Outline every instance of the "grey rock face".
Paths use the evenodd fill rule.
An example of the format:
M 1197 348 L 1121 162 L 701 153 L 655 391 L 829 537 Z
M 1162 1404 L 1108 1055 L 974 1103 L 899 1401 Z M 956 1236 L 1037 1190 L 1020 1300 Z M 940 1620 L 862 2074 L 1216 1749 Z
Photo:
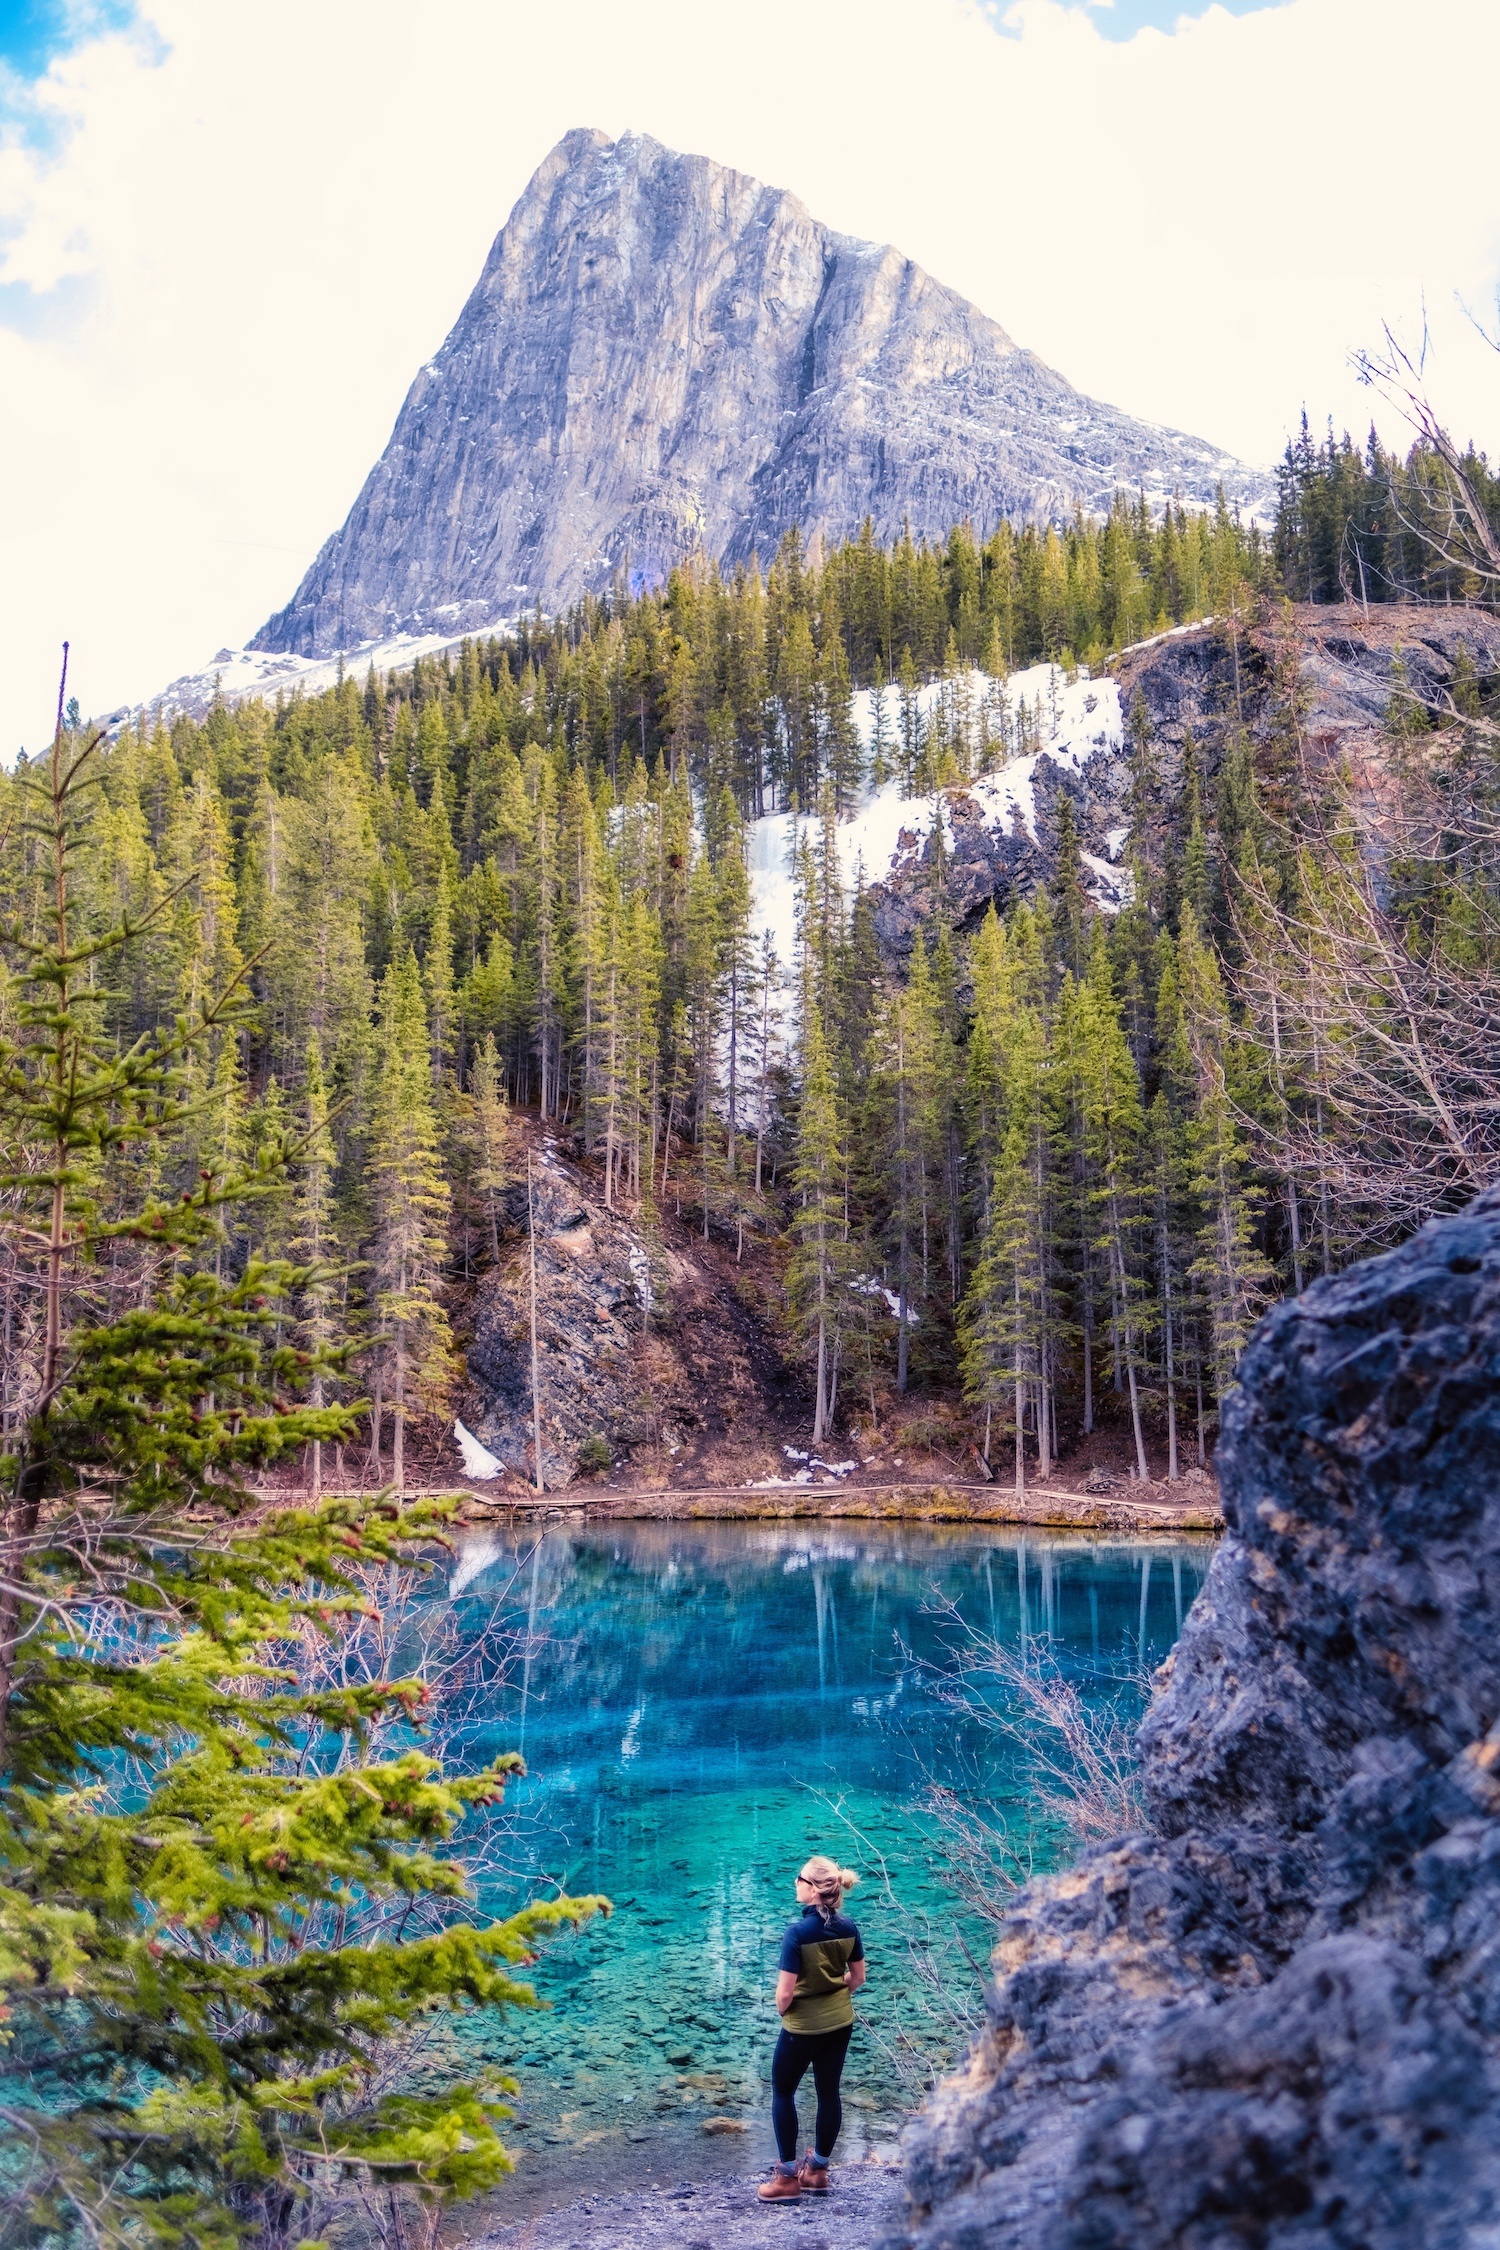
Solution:
M 875 933 L 887 958 L 906 962 L 920 930 L 930 950 L 942 922 L 965 933 L 977 927 L 992 901 L 1002 913 L 1015 895 L 1026 897 L 1056 873 L 1059 802 L 1066 795 L 1072 803 L 1076 834 L 1084 850 L 1106 855 L 1109 832 L 1124 821 L 1129 770 L 1124 756 L 1101 749 L 1075 770 L 1043 754 L 1037 759 L 1032 778 L 1037 830 L 1034 836 L 1018 818 L 998 826 L 971 792 L 959 786 L 947 791 L 948 822 L 940 877 L 931 823 L 918 820 L 901 833 L 900 846 L 887 873 L 869 886 L 868 897 Z M 1124 869 L 1105 900 L 1111 911 L 1129 889 Z M 1089 887 L 1099 896 L 1104 886 L 1091 874 Z
M 1242 630 L 1238 648 L 1218 625 L 1179 629 L 1126 653 L 1111 666 L 1124 712 L 1139 694 L 1145 706 L 1163 813 L 1177 796 L 1188 737 L 1195 742 L 1201 771 L 1211 787 L 1233 731 L 1241 725 L 1257 747 L 1285 720 L 1278 707 L 1288 663 L 1300 680 L 1302 730 L 1317 760 L 1346 763 L 1356 783 L 1355 802 L 1375 853 L 1379 854 L 1390 747 L 1383 731 L 1401 663 L 1411 690 L 1437 713 L 1452 685 L 1461 646 L 1484 675 L 1500 670 L 1500 621 L 1479 611 L 1391 605 L 1371 609 L 1297 607 L 1288 618 L 1271 606 Z M 1112 881 L 1105 867 L 1129 820 L 1130 754 L 1128 746 L 1067 762 L 1039 755 L 1030 783 L 1036 810 L 1034 832 L 1017 819 L 998 825 L 967 788 L 947 791 L 949 840 L 939 869 L 929 810 L 918 803 L 891 864 L 878 872 L 867 891 L 876 933 L 886 957 L 904 963 L 919 929 L 931 943 L 939 920 L 972 931 L 993 899 L 1000 910 L 1056 875 L 1060 800 L 1068 797 L 1079 845 L 1096 863 L 1086 868 L 1085 885 L 1097 902 L 1112 911 L 1129 889 L 1124 868 Z
M 652 1425 L 636 1356 L 643 1316 L 642 1292 L 650 1280 L 647 1256 L 625 1219 L 588 1193 L 575 1169 L 550 1149 L 534 1167 L 534 1192 L 543 1473 L 549 1491 L 567 1485 L 577 1473 L 579 1451 L 592 1438 L 618 1450 L 645 1440 Z M 476 1435 L 508 1467 L 528 1481 L 535 1474 L 530 1352 L 530 1295 L 525 1182 L 507 1191 L 505 1219 L 516 1237 L 481 1288 L 462 1413 Z
M 1228 730 L 1243 723 L 1253 741 L 1263 741 L 1277 721 L 1278 672 L 1289 652 L 1300 681 L 1303 732 L 1316 755 L 1326 760 L 1349 757 L 1358 777 L 1380 752 L 1379 739 L 1397 682 L 1398 657 L 1412 692 L 1440 715 L 1462 646 L 1482 674 L 1500 668 L 1500 620 L 1475 609 L 1388 604 L 1365 611 L 1354 605 L 1295 605 L 1285 622 L 1279 607 L 1270 605 L 1240 633 L 1238 651 L 1225 628 L 1180 630 L 1121 657 L 1113 667 L 1127 711 L 1137 689 L 1145 699 L 1162 776 L 1175 787 L 1185 737 L 1191 732 L 1208 775 L 1217 772 Z
M 1219 1465 L 1228 1532 L 1141 1735 L 1143 1765 L 1158 1832 L 1123 1840 L 1021 1894 L 997 1952 L 988 2028 L 964 2075 L 941 2086 L 913 2137 L 908 2180 L 921 2215 L 907 2236 L 927 2250 L 1167 2250 L 1313 2250 L 1491 2250 L 1500 2240 L 1500 1328 L 1500 1191 L 1489 1191 L 1459 1217 L 1430 1223 L 1410 1244 L 1277 1308 L 1256 1333 L 1226 1411 Z
M 548 1138 L 536 1152 L 533 1171 L 543 1472 L 549 1492 L 604 1464 L 603 1451 L 624 1464 L 644 1450 L 655 1475 L 711 1486 L 781 1469 L 780 1442 L 788 1422 L 796 1427 L 807 1415 L 800 1376 L 783 1364 L 773 1338 L 732 1287 L 716 1253 L 667 1212 L 651 1248 L 627 1211 L 605 1206 L 597 1182 Z M 523 1178 L 498 1200 L 499 1257 L 477 1283 L 459 1415 L 485 1446 L 525 1482 L 534 1476 L 526 1184 Z
M 607 587 L 621 568 L 652 584 L 685 555 L 702 551 L 728 564 L 770 556 L 788 527 L 840 538 L 870 515 L 880 536 L 941 535 L 966 516 L 984 530 L 1003 518 L 1047 518 L 1106 506 L 1118 485 L 1209 502 L 1218 484 L 1254 509 L 1269 504 L 1271 480 L 1203 442 L 1146 424 L 1083 396 L 982 313 L 895 250 L 830 232 L 793 196 L 698 156 L 675 154 L 646 136 L 571 131 L 541 165 L 506 224 L 452 333 L 414 382 L 385 453 L 287 607 L 257 635 L 253 648 L 320 656 L 405 631 L 462 631 Z

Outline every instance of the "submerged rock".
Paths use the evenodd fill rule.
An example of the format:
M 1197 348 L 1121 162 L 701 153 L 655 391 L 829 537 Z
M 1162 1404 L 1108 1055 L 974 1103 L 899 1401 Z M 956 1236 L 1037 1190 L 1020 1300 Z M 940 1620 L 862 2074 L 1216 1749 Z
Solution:
M 1492 2250 L 1500 2235 L 1500 1189 L 1458 1217 L 1432 1222 L 1409 1244 L 1283 1304 L 1258 1329 L 1225 1410 L 1219 1465 L 1228 1532 L 1141 1731 L 1142 1769 L 1157 1832 L 1124 1838 L 1020 1893 L 997 1947 L 988 2028 L 963 2074 L 941 2084 L 913 2132 L 908 2176 L 918 2215 L 905 2239 L 927 2250 L 1155 2250 L 1153 2246 Z

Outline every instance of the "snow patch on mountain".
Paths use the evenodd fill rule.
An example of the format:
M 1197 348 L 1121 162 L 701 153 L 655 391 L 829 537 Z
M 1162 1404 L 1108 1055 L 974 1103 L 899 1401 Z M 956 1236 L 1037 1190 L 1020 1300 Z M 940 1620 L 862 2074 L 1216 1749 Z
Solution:
M 1059 666 L 1043 662 L 998 681 L 974 667 L 928 684 L 914 698 L 926 723 L 941 711 L 950 741 L 962 725 L 969 744 L 987 733 L 998 763 L 970 781 L 920 796 L 903 796 L 900 780 L 887 780 L 836 828 L 840 875 L 846 889 L 882 883 L 912 855 L 921 855 L 936 823 L 942 826 L 946 849 L 953 846 L 952 803 L 964 795 L 977 802 L 989 827 L 1036 837 L 1035 775 L 1041 759 L 1079 774 L 1095 754 L 1121 752 L 1125 737 L 1118 688 L 1112 679 L 1068 676 Z M 771 934 L 780 963 L 790 964 L 796 944 L 796 856 L 800 839 L 816 844 L 820 824 L 805 813 L 776 813 L 750 824 L 748 846 L 754 929 Z M 868 757 L 882 716 L 887 745 L 900 744 L 902 716 L 900 687 L 887 684 L 881 714 L 876 690 L 864 690 L 854 698 L 854 719 Z M 1083 854 L 1095 897 L 1105 911 L 1114 911 L 1129 898 L 1129 877 L 1109 859 Z M 1107 840 L 1112 857 L 1123 846 L 1128 830 L 1112 829 Z M 1019 755 L 1005 756 L 1007 745 L 1034 744 Z
M 231 705 L 257 697 L 317 693 L 337 685 L 345 675 L 363 681 L 371 666 L 379 675 L 410 665 L 417 659 L 457 651 L 463 639 L 507 632 L 516 620 L 497 617 L 491 625 L 464 633 L 402 633 L 386 640 L 364 642 L 337 656 L 311 658 L 295 654 L 224 647 L 198 671 L 182 675 L 140 707 L 122 707 L 109 715 L 104 724 L 117 727 L 142 713 L 168 720 L 179 714 L 199 719 L 218 701 Z

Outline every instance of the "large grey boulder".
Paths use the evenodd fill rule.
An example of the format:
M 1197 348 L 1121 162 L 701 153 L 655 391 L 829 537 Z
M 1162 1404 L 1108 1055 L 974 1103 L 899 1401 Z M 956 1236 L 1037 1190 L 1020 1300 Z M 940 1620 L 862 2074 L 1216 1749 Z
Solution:
M 896 250 L 831 232 L 792 195 L 702 157 L 671 152 L 650 137 L 574 130 L 543 161 L 504 227 L 450 336 L 414 380 L 384 455 L 290 602 L 250 644 L 258 650 L 324 656 L 406 631 L 459 633 L 608 587 L 620 570 L 650 585 L 687 554 L 768 563 L 786 529 L 842 538 L 871 516 L 879 537 L 942 536 L 966 516 L 985 531 L 1001 518 L 1048 519 L 1106 507 L 1118 487 L 1208 504 L 1221 481 L 1233 500 L 1268 507 L 1272 480 L 1204 442 L 1144 423 L 1082 395 L 977 309 Z
M 1124 1839 L 1021 1893 L 1000 1938 L 987 2030 L 964 2073 L 941 2086 L 914 2132 L 908 2168 L 922 2250 L 1166 2250 L 1461 2250 L 1500 2246 L 1500 1324 L 1500 1190 L 1490 1190 L 1460 1216 L 1431 1223 L 1410 1243 L 1278 1307 L 1257 1330 L 1227 1408 L 1219 1460 L 1227 1535 L 1144 1726 L 1140 1744 L 1156 1833 Z

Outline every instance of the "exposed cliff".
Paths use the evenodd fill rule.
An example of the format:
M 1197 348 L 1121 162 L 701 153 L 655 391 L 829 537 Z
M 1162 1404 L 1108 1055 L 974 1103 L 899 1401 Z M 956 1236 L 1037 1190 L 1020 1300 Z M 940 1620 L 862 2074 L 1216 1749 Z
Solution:
M 1129 769 L 1118 685 L 1112 680 L 1080 678 L 1068 685 L 1058 667 L 1038 666 L 1007 683 L 1012 704 L 1027 708 L 1040 745 L 972 782 L 902 806 L 895 851 L 882 868 L 861 847 L 857 852 L 867 882 L 874 929 L 884 951 L 904 961 L 920 930 L 930 944 L 939 922 L 963 930 L 974 929 L 993 900 L 1000 911 L 1056 874 L 1062 799 L 1069 800 L 1086 890 L 1107 913 L 1130 896 L 1130 877 L 1119 856 L 1129 832 Z
M 786 1431 L 804 1422 L 802 1382 L 782 1361 L 768 1330 L 736 1293 L 718 1246 L 691 1245 L 683 1225 L 667 1221 L 654 1244 L 641 1235 L 633 1214 L 606 1207 L 594 1178 L 539 1135 L 534 1166 L 539 1375 L 544 1483 L 553 1492 L 583 1473 L 637 1460 L 657 1481 L 683 1471 L 710 1485 L 779 1471 Z M 525 1482 L 534 1475 L 526 1189 L 524 1180 L 507 1192 L 501 1259 L 478 1283 L 460 1415 L 486 1448 Z
M 1500 2239 L 1500 1386 L 1500 1190 L 1432 1225 L 1407 1245 L 1283 1304 L 1260 1326 L 1226 1406 L 1218 1459 L 1228 1532 L 1140 1737 L 1155 1833 L 1127 1838 L 1020 1894 L 997 1949 L 987 2031 L 964 2074 L 938 2089 L 911 2146 L 910 2181 L 920 2215 L 907 2239 L 927 2250 L 1147 2250 L 1344 2245 L 1349 2250 L 1477 2250 Z
M 1390 773 L 1387 715 L 1399 683 L 1439 714 L 1463 648 L 1482 674 L 1500 671 L 1500 619 L 1476 610 L 1399 605 L 1372 608 L 1270 605 L 1235 632 L 1216 622 L 1174 630 L 1115 659 L 1106 678 L 1038 691 L 1035 684 L 1051 668 L 1039 667 L 1009 683 L 1012 693 L 1033 694 L 1043 746 L 976 782 L 903 804 L 894 849 L 873 857 L 860 823 L 851 824 L 843 859 L 847 878 L 861 865 L 880 942 L 893 959 L 904 960 L 919 929 L 976 927 L 992 899 L 1000 910 L 1056 874 L 1061 799 L 1069 799 L 1086 890 L 1108 912 L 1129 896 L 1129 875 L 1122 856 L 1129 831 L 1132 751 L 1127 723 L 1138 695 L 1145 714 L 1153 780 L 1142 801 L 1164 819 L 1181 788 L 1183 755 L 1190 736 L 1211 789 L 1232 733 L 1241 728 L 1259 759 L 1279 732 L 1288 737 L 1281 756 L 1305 759 L 1309 774 L 1345 765 L 1365 827 L 1377 827 Z
M 1201 441 L 1141 422 L 1082 395 L 982 313 L 895 250 L 831 232 L 793 196 L 699 156 L 676 154 L 648 137 L 574 130 L 547 156 L 515 208 L 450 336 L 415 379 L 384 455 L 287 607 L 265 625 L 252 647 L 316 657 L 406 632 L 458 632 L 607 586 L 622 567 L 652 583 L 684 555 L 701 550 L 728 563 L 772 555 L 787 528 L 842 537 L 871 515 L 878 536 L 945 535 L 954 522 L 1061 516 L 1106 507 L 1118 486 L 1208 503 L 1219 484 L 1254 508 L 1269 504 L 1271 480 Z
M 1263 744 L 1275 728 L 1293 723 L 1286 691 L 1295 676 L 1299 696 L 1294 725 L 1314 765 L 1345 759 L 1358 782 L 1374 788 L 1386 756 L 1383 728 L 1402 669 L 1409 689 L 1438 712 L 1463 647 L 1483 674 L 1500 670 L 1500 619 L 1482 610 L 1409 604 L 1320 606 L 1269 602 L 1235 634 L 1223 623 L 1179 629 L 1120 657 L 1111 668 L 1127 712 L 1138 689 L 1147 709 L 1162 779 L 1170 789 L 1178 779 L 1183 742 L 1191 732 L 1210 776 L 1217 770 L 1229 730 L 1243 725 L 1253 744 Z

